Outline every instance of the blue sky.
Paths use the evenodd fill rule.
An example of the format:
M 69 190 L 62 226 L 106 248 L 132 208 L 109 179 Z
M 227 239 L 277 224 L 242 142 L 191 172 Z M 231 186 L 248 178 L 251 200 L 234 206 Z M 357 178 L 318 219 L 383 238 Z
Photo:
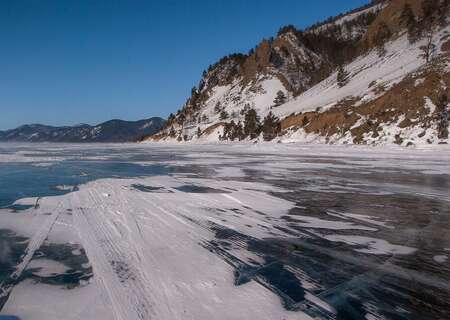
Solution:
M 274 36 L 282 25 L 292 24 L 300 28 L 369 2 L 361 0 L 186 0 L 148 1 L 130 0 L 1 0 L 0 8 L 0 130 L 12 128 L 25 123 L 41 123 L 53 125 L 70 125 L 80 123 L 94 124 L 114 118 L 134 120 L 155 116 L 165 117 L 179 108 L 186 99 L 193 85 L 197 84 L 203 70 L 223 56 L 235 52 L 246 52 L 265 37 Z

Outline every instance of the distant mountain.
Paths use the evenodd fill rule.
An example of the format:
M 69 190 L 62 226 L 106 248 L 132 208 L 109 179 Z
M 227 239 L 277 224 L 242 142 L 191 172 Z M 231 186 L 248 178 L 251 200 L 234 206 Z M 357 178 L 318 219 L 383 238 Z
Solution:
M 149 119 L 134 121 L 112 120 L 93 126 L 85 124 L 81 124 L 73 126 L 68 126 L 58 127 L 35 124 L 24 125 L 12 130 L 0 131 L 0 141 L 40 142 L 126 142 L 139 140 L 144 136 L 153 134 L 157 132 L 164 126 L 165 120 L 158 117 L 154 117 Z
M 239 53 L 226 56 L 207 68 L 186 102 L 175 114 L 170 115 L 162 131 L 143 140 L 151 141 L 237 141 L 241 140 L 314 143 L 361 144 L 391 144 L 408 145 L 449 143 L 450 119 L 450 30 L 448 10 L 449 0 L 374 0 L 369 4 L 302 30 L 290 25 L 281 28 L 276 36 L 262 41 L 246 54 Z

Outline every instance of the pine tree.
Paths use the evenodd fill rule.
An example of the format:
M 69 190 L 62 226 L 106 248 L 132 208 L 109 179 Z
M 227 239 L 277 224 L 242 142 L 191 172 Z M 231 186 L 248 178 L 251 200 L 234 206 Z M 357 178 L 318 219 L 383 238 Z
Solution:
M 257 114 L 256 110 L 252 109 L 249 109 L 245 115 L 244 124 L 244 134 L 246 137 L 250 137 L 252 139 L 256 138 L 259 134 L 260 130 L 260 122 L 259 117 Z
M 411 6 L 409 3 L 405 3 L 404 5 L 400 16 L 400 20 L 403 26 L 405 27 L 409 27 L 415 20 L 414 14 L 412 10 Z
M 439 5 L 440 1 L 438 0 L 424 0 L 426 1 L 422 1 L 421 5 L 423 16 L 422 14 L 421 24 L 423 28 L 428 29 L 432 27 L 435 23 L 437 19 L 437 14 L 439 11 Z
M 232 141 L 236 140 L 235 139 L 235 129 L 236 125 L 234 121 L 233 120 L 229 123 L 229 127 L 228 136 L 227 138 Z
M 273 107 L 277 107 L 285 103 L 286 101 L 286 96 L 283 91 L 279 90 L 273 102 L 274 103 Z
M 235 127 L 234 134 L 234 138 L 240 140 L 244 139 L 244 132 L 243 127 L 241 122 L 239 121 Z
M 441 28 L 442 27 L 443 28 L 447 26 L 448 24 L 448 14 L 449 10 L 450 0 L 442 0 L 437 11 L 438 17 L 438 22 Z
M 228 140 L 230 135 L 231 130 L 231 126 L 230 123 L 225 123 L 222 135 L 218 138 L 221 140 Z
M 217 101 L 216 105 L 215 103 L 214 112 L 216 113 L 220 113 L 222 109 L 220 101 Z
M 167 121 L 169 124 L 173 122 L 175 118 L 174 114 L 172 113 L 170 113 L 170 114 Z
M 422 30 L 426 30 L 423 33 L 425 38 L 428 38 L 429 34 L 434 31 L 437 26 L 445 27 L 448 23 L 449 1 L 450 0 L 426 0 L 422 2 L 421 6 L 422 10 L 422 18 L 420 21 L 420 26 Z
M 386 41 L 390 38 L 392 34 L 389 28 L 386 23 L 382 22 L 379 26 L 378 30 L 375 35 L 373 42 L 377 49 L 377 52 L 380 57 L 384 55 L 385 55 L 386 51 L 385 46 Z
M 220 120 L 224 120 L 228 119 L 229 115 L 228 114 L 225 110 L 222 110 L 219 117 Z
M 277 136 L 280 131 L 281 127 L 280 121 L 272 112 L 268 112 L 270 113 L 265 117 L 263 121 L 262 128 L 263 136 L 264 140 L 268 141 L 272 140 Z
M 420 31 L 419 26 L 412 9 L 410 4 L 409 3 L 405 3 L 402 12 L 400 16 L 400 22 L 401 22 L 403 26 L 407 28 L 408 35 L 408 39 L 411 44 L 416 42 L 420 37 Z
M 189 105 L 193 107 L 195 109 L 199 108 L 198 104 L 197 106 L 197 101 L 199 97 L 199 93 L 197 88 L 194 86 L 191 90 L 191 98 L 189 102 Z
M 243 115 L 245 115 L 248 111 L 249 109 L 250 111 L 250 104 L 248 103 L 247 102 L 244 106 L 244 108 L 240 110 L 240 114 Z
M 443 139 L 444 139 L 448 138 L 449 134 L 448 130 L 449 126 L 449 116 L 450 116 L 448 108 L 448 98 L 446 94 L 444 94 L 439 97 L 439 100 L 437 104 L 438 118 L 438 124 L 437 128 L 438 132 L 438 138 Z
M 183 125 L 185 120 L 186 120 L 185 114 L 184 113 L 180 113 L 177 118 L 177 122 L 179 125 Z
M 176 135 L 176 133 L 173 126 L 171 126 L 171 128 L 169 132 L 169 137 L 174 138 Z
M 309 124 L 309 120 L 307 116 L 304 116 L 303 120 L 302 118 L 302 126 L 304 127 L 308 125 Z
M 343 87 L 348 83 L 349 79 L 349 74 L 342 65 L 339 65 L 338 69 L 337 78 L 337 83 L 339 88 L 341 88 Z
M 198 92 L 201 92 L 203 89 L 205 85 L 205 81 L 204 78 L 205 80 L 204 75 L 200 81 L 199 80 L 198 88 Z M 206 74 L 206 71 L 204 71 L 204 74 Z

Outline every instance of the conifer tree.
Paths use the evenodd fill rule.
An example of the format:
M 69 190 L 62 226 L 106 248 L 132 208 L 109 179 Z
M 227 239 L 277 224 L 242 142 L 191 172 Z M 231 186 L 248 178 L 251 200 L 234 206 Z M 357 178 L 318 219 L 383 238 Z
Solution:
M 184 113 L 180 113 L 177 118 L 177 123 L 181 125 L 183 125 L 185 120 L 186 120 L 186 118 Z
M 232 120 L 229 124 L 229 129 L 227 138 L 232 141 L 236 140 L 235 139 L 235 129 L 236 125 L 234 121 Z
M 400 20 L 403 26 L 407 28 L 408 35 L 408 39 L 411 44 L 416 42 L 420 37 L 420 31 L 419 26 L 412 9 L 410 4 L 409 3 L 405 3 L 400 16 Z
M 234 131 L 234 135 L 235 139 L 241 140 L 244 139 L 244 132 L 243 127 L 241 122 L 239 121 L 236 126 Z
M 444 28 L 444 27 L 448 26 L 448 19 L 449 13 L 448 15 L 449 10 L 450 0 L 442 0 L 437 11 L 438 17 L 438 22 L 440 26 L 440 27 Z
M 307 116 L 304 116 L 303 120 L 302 118 L 302 126 L 304 127 L 308 125 L 309 124 L 309 120 Z
M 343 87 L 347 84 L 349 80 L 349 74 L 342 65 L 339 65 L 338 69 L 337 78 L 337 83 L 340 89 L 341 88 Z
M 257 114 L 256 110 L 252 109 L 250 109 L 246 112 L 244 122 L 244 135 L 253 139 L 257 137 L 260 131 L 260 122 L 259 117 Z
M 168 115 L 168 120 L 167 121 L 169 124 L 173 122 L 175 118 L 175 117 L 173 113 L 170 113 L 169 117 Z
M 438 132 L 438 138 L 443 139 L 444 139 L 448 138 L 449 134 L 448 130 L 449 126 L 449 118 L 450 116 L 448 108 L 448 98 L 446 94 L 442 94 L 439 98 L 437 105 L 438 117 L 438 124 L 437 128 Z
M 216 105 L 215 103 L 214 112 L 216 113 L 220 113 L 222 109 L 220 101 L 217 101 Z
M 390 38 L 392 34 L 389 28 L 386 23 L 382 22 L 380 24 L 376 33 L 373 40 L 375 47 L 376 45 L 378 55 L 381 57 L 382 56 L 386 53 L 385 44 L 386 41 Z
M 415 22 L 414 14 L 412 10 L 411 6 L 409 3 L 405 3 L 403 7 L 402 11 L 400 15 L 400 20 L 403 26 L 406 27 L 407 27 L 413 23 L 413 19 Z
M 169 132 L 169 137 L 174 138 L 176 135 L 176 133 L 173 126 L 171 126 L 171 128 Z
M 228 140 L 230 135 L 231 127 L 230 123 L 225 123 L 222 135 L 218 138 L 221 140 Z
M 250 104 L 246 103 L 244 106 L 244 108 L 240 110 L 240 114 L 242 115 L 245 115 L 248 111 L 249 109 L 250 111 Z
M 267 141 L 273 140 L 278 134 L 280 132 L 281 126 L 279 119 L 271 112 L 269 112 L 269 114 L 264 118 L 262 126 L 263 138 Z
M 227 112 L 224 110 L 222 110 L 220 114 L 220 120 L 225 120 L 229 118 L 227 117 L 229 117 Z
M 277 107 L 285 103 L 286 101 L 286 96 L 283 91 L 279 90 L 273 102 L 274 103 L 273 107 Z
M 439 8 L 440 0 L 423 0 L 421 4 L 422 13 L 423 13 L 421 21 L 421 24 L 423 28 L 428 29 L 432 27 L 435 23 L 437 19 L 437 15 L 439 11 Z M 448 6 L 447 9 L 448 11 Z

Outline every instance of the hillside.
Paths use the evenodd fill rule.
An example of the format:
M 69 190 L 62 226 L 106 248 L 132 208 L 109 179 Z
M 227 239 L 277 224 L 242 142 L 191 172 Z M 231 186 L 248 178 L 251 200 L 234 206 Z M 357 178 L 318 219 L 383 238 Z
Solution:
M 72 126 L 55 127 L 37 124 L 25 125 L 19 127 L 15 129 L 4 131 L 0 131 L 0 141 L 41 142 L 127 142 L 139 140 L 144 136 L 153 134 L 159 131 L 164 126 L 164 119 L 157 117 L 144 120 L 135 121 L 111 120 L 94 126 L 83 124 Z
M 208 68 L 184 105 L 175 115 L 171 115 L 163 129 L 157 134 L 146 137 L 146 141 L 227 141 L 250 140 L 260 141 L 377 144 L 395 143 L 403 145 L 447 143 L 449 120 L 448 100 L 450 83 L 450 36 L 448 20 L 448 0 L 394 0 L 390 1 L 375 1 L 368 5 L 302 30 L 289 26 L 281 28 L 276 37 L 264 40 L 247 54 L 235 54 L 227 56 Z

